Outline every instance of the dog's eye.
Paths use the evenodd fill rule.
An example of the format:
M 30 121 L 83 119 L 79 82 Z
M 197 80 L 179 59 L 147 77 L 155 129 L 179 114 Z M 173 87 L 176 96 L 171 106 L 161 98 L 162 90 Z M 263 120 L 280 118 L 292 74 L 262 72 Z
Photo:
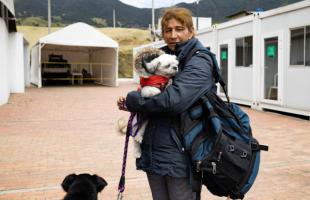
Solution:
M 169 68 L 170 66 L 171 65 L 166 65 L 165 68 Z

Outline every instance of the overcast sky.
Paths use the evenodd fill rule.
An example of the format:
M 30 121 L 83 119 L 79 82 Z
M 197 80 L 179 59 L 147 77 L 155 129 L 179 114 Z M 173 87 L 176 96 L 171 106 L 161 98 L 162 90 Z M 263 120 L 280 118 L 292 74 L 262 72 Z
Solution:
M 192 3 L 198 1 L 196 0 L 154 0 L 154 6 L 155 8 L 164 7 L 169 7 L 182 2 L 188 3 Z M 151 8 L 152 6 L 152 0 L 118 0 L 126 4 L 140 8 Z

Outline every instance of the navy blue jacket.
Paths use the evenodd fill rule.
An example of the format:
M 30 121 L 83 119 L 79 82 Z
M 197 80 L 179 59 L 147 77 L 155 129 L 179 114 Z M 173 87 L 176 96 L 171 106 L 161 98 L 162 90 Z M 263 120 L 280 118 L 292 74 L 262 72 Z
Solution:
M 146 115 L 149 120 L 148 125 L 145 131 L 143 141 L 141 146 L 142 152 L 142 157 L 136 160 L 137 168 L 142 170 L 160 175 L 166 175 L 174 177 L 187 177 L 188 173 L 187 163 L 185 153 L 182 149 L 181 141 L 176 135 L 172 124 L 173 120 L 178 119 L 178 115 L 190 108 L 202 95 L 211 90 L 216 90 L 212 74 L 212 61 L 209 55 L 202 56 L 197 53 L 185 63 L 187 56 L 193 48 L 200 49 L 204 49 L 203 45 L 195 38 L 192 39 L 183 44 L 177 46 L 175 52 L 170 51 L 167 47 L 162 48 L 168 53 L 175 53 L 179 61 L 180 70 L 174 78 L 172 85 L 168 86 L 161 94 L 148 98 L 141 97 L 140 93 L 136 91 L 128 93 L 126 100 L 126 105 L 129 111 L 136 112 Z

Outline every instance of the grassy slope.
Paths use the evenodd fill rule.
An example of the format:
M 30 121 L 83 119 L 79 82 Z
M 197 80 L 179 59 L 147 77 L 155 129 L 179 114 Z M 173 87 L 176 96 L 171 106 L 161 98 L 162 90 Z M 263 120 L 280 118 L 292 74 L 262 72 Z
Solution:
M 135 29 L 123 28 L 99 28 L 99 30 L 106 35 L 119 42 L 120 47 L 119 58 L 119 77 L 131 77 L 132 73 L 132 48 L 140 45 L 149 43 L 151 40 L 150 35 L 148 30 Z M 38 40 L 40 38 L 47 35 L 48 31 L 46 27 L 22 26 L 17 26 L 18 32 L 22 32 L 29 43 L 29 46 L 32 47 Z M 53 27 L 52 32 L 59 30 L 60 28 Z

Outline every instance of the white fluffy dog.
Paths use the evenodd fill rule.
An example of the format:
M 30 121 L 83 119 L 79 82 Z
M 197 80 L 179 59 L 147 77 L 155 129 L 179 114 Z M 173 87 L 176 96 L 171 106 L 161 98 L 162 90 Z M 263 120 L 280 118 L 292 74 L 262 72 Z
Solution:
M 178 60 L 177 60 L 175 55 L 163 54 L 158 57 L 154 59 L 149 63 L 146 63 L 146 68 L 148 72 L 153 73 L 153 74 L 145 78 L 148 78 L 153 75 L 161 76 L 166 78 L 170 80 L 171 82 L 171 77 L 175 76 L 175 75 L 178 71 Z M 161 88 L 154 86 L 153 86 L 146 85 L 141 88 L 141 95 L 144 97 L 149 97 L 157 95 L 157 94 L 161 93 Z
M 164 52 L 158 49 L 152 48 L 148 48 L 137 54 L 135 61 L 135 70 L 140 77 L 141 95 L 143 97 L 149 97 L 157 95 L 164 89 L 165 89 L 167 85 L 172 83 L 171 77 L 175 76 L 178 71 L 178 61 L 176 56 L 174 55 L 165 54 Z M 148 120 L 144 120 L 134 139 L 134 154 L 136 158 L 141 157 L 141 149 L 140 144 L 142 143 L 144 132 L 148 122 Z

